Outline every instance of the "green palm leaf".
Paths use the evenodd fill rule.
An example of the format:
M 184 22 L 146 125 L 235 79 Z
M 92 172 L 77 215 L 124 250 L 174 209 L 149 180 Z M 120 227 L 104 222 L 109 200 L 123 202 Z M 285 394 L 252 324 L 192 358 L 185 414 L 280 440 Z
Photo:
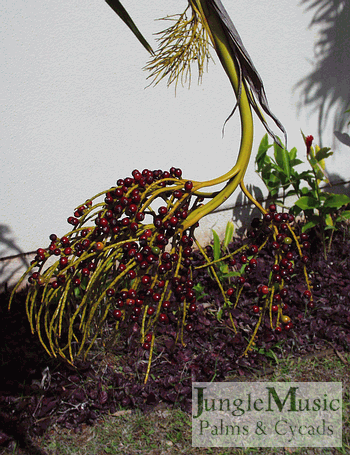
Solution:
M 153 51 L 151 47 L 138 29 L 133 21 L 125 9 L 122 5 L 119 0 L 106 0 L 106 2 L 127 25 L 146 49 L 146 50 L 152 54 L 153 54 Z

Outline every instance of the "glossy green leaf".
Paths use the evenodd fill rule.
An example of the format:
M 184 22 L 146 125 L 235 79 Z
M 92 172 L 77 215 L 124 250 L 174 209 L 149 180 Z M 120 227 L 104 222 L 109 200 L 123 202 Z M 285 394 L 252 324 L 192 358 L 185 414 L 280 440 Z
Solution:
M 306 232 L 307 230 L 320 224 L 321 222 L 322 221 L 320 216 L 316 215 L 312 216 L 314 217 L 309 218 L 311 219 L 302 227 L 302 232 Z
M 212 229 L 213 234 L 213 238 L 214 242 L 213 243 L 213 250 L 214 260 L 216 260 L 220 259 L 221 255 L 221 251 L 220 240 L 218 234 L 213 230 Z
M 340 214 L 341 215 L 337 217 L 335 221 L 338 222 L 344 221 L 345 220 L 349 220 L 350 218 L 350 211 L 344 211 Z
M 231 221 L 229 221 L 226 226 L 224 242 L 223 243 L 223 248 L 226 250 L 231 242 L 233 237 L 234 231 L 234 223 Z
M 344 194 L 330 194 L 326 199 L 324 203 L 324 207 L 329 207 L 338 209 L 345 205 L 350 203 L 350 198 Z
M 291 158 L 290 162 L 290 166 L 291 168 L 300 164 L 301 164 L 305 163 L 301 160 L 297 159 L 293 159 L 293 161 Z
M 289 151 L 289 157 L 290 161 L 294 160 L 296 158 L 297 150 L 295 147 L 293 148 Z
M 277 163 L 284 173 L 288 180 L 290 177 L 290 168 L 289 155 L 286 149 L 283 148 L 274 143 L 274 155 Z
M 325 222 L 328 227 L 333 227 L 333 224 L 334 226 L 333 220 L 330 214 L 327 214 L 325 217 Z
M 325 148 L 321 148 L 316 154 L 315 157 L 318 162 L 329 157 L 329 156 L 333 155 L 333 152 L 328 152 L 332 149 L 328 148 L 324 147 Z
M 317 208 L 319 207 L 319 203 L 317 199 L 309 196 L 302 196 L 299 200 L 294 203 L 303 210 L 305 210 Z

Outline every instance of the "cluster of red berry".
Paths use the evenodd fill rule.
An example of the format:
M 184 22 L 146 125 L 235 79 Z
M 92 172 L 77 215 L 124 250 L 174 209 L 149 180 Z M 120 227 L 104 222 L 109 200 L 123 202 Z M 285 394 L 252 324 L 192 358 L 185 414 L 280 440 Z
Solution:
M 54 356 L 57 351 L 66 358 L 63 350 L 68 349 L 72 362 L 74 357 L 71 346 L 73 340 L 79 343 L 78 354 L 87 348 L 83 347 L 88 340 L 90 348 L 102 329 L 104 322 L 109 315 L 116 320 L 116 329 L 121 330 L 131 323 L 139 327 L 141 345 L 147 350 L 151 349 L 158 323 L 167 324 L 171 318 L 181 328 L 191 332 L 193 325 L 185 320 L 197 310 L 191 270 L 192 260 L 193 233 L 197 223 L 185 232 L 182 228 L 182 223 L 191 211 L 198 207 L 201 200 L 192 193 L 193 183 L 182 179 L 181 169 L 172 168 L 168 171 L 133 170 L 132 177 L 117 180 L 117 186 L 101 193 L 77 208 L 67 222 L 75 228 L 60 239 L 54 234 L 50 235 L 51 243 L 48 248 L 39 248 L 30 269 L 29 313 L 35 321 L 35 326 L 38 331 L 44 326 L 50 349 L 45 346 Z M 59 347 L 63 320 L 65 321 L 67 333 L 65 349 Z M 57 259 L 51 267 L 45 269 L 44 264 L 55 255 Z M 93 204 L 93 200 L 104 194 L 104 201 Z M 92 220 L 96 226 L 87 226 Z M 37 300 L 44 303 L 37 306 Z
M 251 229 L 248 233 L 249 240 L 243 253 L 234 252 L 229 259 L 229 265 L 242 271 L 241 275 L 237 277 L 237 286 L 228 288 L 226 294 L 231 303 L 236 307 L 245 285 L 249 280 L 249 276 L 258 265 L 258 255 L 263 247 L 273 252 L 274 262 L 269 273 L 267 284 L 261 284 L 257 286 L 255 302 L 251 309 L 253 313 L 260 316 L 259 325 L 265 315 L 269 315 L 271 328 L 278 332 L 283 331 L 280 321 L 286 331 L 293 329 L 293 324 L 287 314 L 288 310 L 289 286 L 295 273 L 295 267 L 300 266 L 304 269 L 305 285 L 303 296 L 306 300 L 308 308 L 312 309 L 315 305 L 312 296 L 311 288 L 305 266 L 309 261 L 308 251 L 311 247 L 307 233 L 296 234 L 294 215 L 286 213 L 278 213 L 275 204 L 271 204 L 268 211 L 264 214 L 263 219 L 254 218 L 251 224 Z

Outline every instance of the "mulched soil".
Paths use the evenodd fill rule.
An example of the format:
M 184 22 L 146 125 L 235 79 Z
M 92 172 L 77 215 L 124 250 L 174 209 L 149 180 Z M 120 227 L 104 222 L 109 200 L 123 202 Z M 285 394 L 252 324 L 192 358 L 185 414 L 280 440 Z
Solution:
M 267 321 L 259 330 L 254 350 L 246 357 L 241 356 L 258 318 L 251 310 L 258 284 L 266 282 L 266 270 L 270 270 L 272 253 L 267 250 L 262 250 L 258 260 L 258 267 L 250 274 L 239 304 L 233 315 L 236 324 L 240 329 L 236 335 L 226 314 L 219 322 L 211 309 L 222 304 L 222 298 L 216 284 L 205 269 L 195 272 L 194 280 L 201 283 L 208 296 L 198 306 L 198 311 L 189 317 L 194 331 L 183 334 L 186 346 L 176 343 L 176 321 L 172 321 L 161 329 L 153 357 L 151 375 L 147 384 L 142 384 L 147 365 L 148 352 L 141 348 L 137 341 L 137 326 L 132 327 L 126 337 L 105 348 L 99 345 L 86 361 L 78 361 L 75 368 L 57 359 L 50 358 L 43 349 L 36 335 L 31 334 L 24 307 L 26 291 L 18 292 L 10 313 L 7 309 L 8 294 L 1 295 L 0 314 L 0 421 L 3 414 L 10 417 L 33 435 L 41 435 L 53 423 L 69 428 L 79 429 L 82 424 L 93 424 L 101 414 L 116 412 L 119 408 L 138 408 L 147 411 L 164 402 L 168 407 L 179 406 L 190 413 L 192 382 L 221 381 L 233 376 L 245 378 L 251 371 L 262 370 L 267 364 L 267 358 L 263 353 L 274 347 L 276 357 L 292 355 L 299 356 L 331 347 L 340 352 L 350 350 L 350 243 L 347 231 L 336 231 L 327 260 L 323 257 L 320 240 L 316 237 L 310 241 L 312 245 L 308 267 L 313 288 L 315 309 L 305 311 L 306 303 L 302 296 L 305 286 L 302 268 L 295 268 L 296 276 L 288 286 L 289 296 L 288 313 L 294 325 L 293 329 L 279 333 L 272 332 Z M 0 446 L 10 443 L 12 436 L 6 433 L 5 423 L 0 430 Z M 233 250 L 242 243 L 238 240 L 229 246 Z M 194 261 L 201 264 L 201 255 L 196 253 Z

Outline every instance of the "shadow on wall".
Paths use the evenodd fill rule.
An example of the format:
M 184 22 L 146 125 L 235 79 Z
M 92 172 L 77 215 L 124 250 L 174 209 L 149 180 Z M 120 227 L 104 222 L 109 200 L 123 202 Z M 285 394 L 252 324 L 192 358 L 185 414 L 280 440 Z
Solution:
M 255 217 L 261 218 L 261 212 L 254 206 L 250 202 L 247 198 L 242 191 L 240 191 L 233 209 L 232 216 L 232 220 L 236 227 L 236 235 L 241 236 L 245 234 L 248 228 L 249 230 L 251 221 Z M 258 202 L 262 203 L 266 198 L 259 187 L 248 184 L 247 187 L 248 190 Z M 266 205 L 266 201 L 263 205 L 265 207 Z
M 17 274 L 19 278 L 23 271 L 29 267 L 29 263 L 26 257 L 28 253 L 24 253 L 17 245 L 11 234 L 11 230 L 6 224 L 0 224 L 0 288 L 5 289 L 7 284 L 12 282 Z
M 344 113 L 350 106 L 350 86 L 349 82 L 350 72 L 350 0 L 301 0 L 301 5 L 305 5 L 307 11 L 316 10 L 309 27 L 315 26 L 320 27 L 318 40 L 315 45 L 315 57 L 314 70 L 306 77 L 297 83 L 293 90 L 301 90 L 301 100 L 299 106 L 299 110 L 303 107 L 310 108 L 318 114 L 318 134 L 322 145 L 322 133 L 328 120 L 333 122 L 333 130 L 341 134 L 343 129 L 349 120 L 349 115 Z M 335 109 L 333 119 L 329 118 L 329 109 Z

